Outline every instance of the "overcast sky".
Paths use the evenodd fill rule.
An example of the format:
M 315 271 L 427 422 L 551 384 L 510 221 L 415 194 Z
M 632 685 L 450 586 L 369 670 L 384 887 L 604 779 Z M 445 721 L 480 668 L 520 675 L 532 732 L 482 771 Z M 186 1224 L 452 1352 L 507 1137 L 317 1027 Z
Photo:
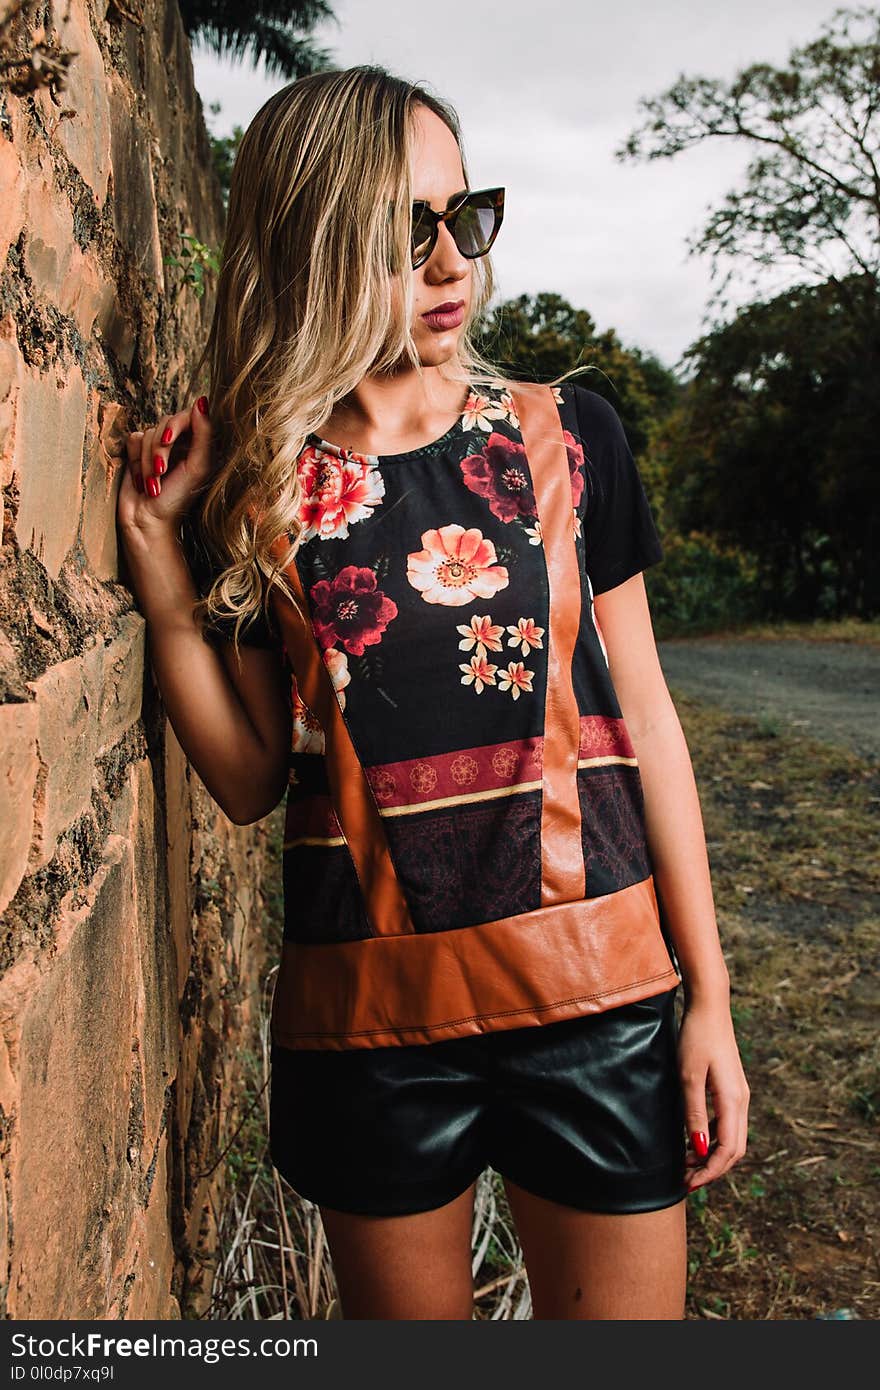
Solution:
M 592 314 L 600 331 L 613 326 L 626 346 L 640 346 L 671 366 L 702 330 L 710 286 L 708 259 L 687 254 L 686 239 L 701 230 L 708 209 L 738 182 L 756 147 L 718 141 L 653 163 L 615 161 L 612 153 L 639 122 L 638 100 L 663 92 L 679 75 L 727 78 L 754 60 L 782 64 L 792 48 L 812 40 L 837 6 L 827 0 L 742 0 L 723 6 L 712 0 L 579 0 L 418 0 L 334 0 L 339 23 L 320 26 L 315 37 L 341 67 L 373 61 L 410 80 L 422 81 L 454 105 L 462 122 L 471 186 L 506 185 L 505 221 L 492 252 L 498 282 L 496 298 L 553 290 Z M 250 65 L 226 62 L 195 47 L 195 78 L 212 132 L 220 136 L 248 123 L 269 95 L 286 82 Z M 206 108 L 215 100 L 223 106 L 216 118 Z

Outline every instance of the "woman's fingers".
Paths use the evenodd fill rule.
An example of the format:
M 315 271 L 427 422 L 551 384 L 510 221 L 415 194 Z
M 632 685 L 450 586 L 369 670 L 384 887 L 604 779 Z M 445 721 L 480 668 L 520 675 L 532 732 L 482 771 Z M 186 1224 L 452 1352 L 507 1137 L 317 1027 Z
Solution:
M 748 1095 L 742 1096 L 738 1089 L 719 1089 L 713 1096 L 715 1115 L 709 1126 L 709 1133 L 717 1139 L 705 1160 L 699 1167 L 691 1167 L 687 1180 L 689 1191 L 715 1180 L 734 1166 L 745 1153 L 747 1140 L 747 1117 Z
M 139 512 L 134 499 L 123 500 L 124 508 L 136 507 L 131 516 L 149 517 L 151 521 L 176 523 L 191 508 L 195 497 L 212 473 L 212 430 L 207 408 L 207 397 L 201 396 L 189 409 L 161 418 L 157 424 L 129 433 L 126 440 L 126 451 L 130 475 L 134 486 L 144 499 Z

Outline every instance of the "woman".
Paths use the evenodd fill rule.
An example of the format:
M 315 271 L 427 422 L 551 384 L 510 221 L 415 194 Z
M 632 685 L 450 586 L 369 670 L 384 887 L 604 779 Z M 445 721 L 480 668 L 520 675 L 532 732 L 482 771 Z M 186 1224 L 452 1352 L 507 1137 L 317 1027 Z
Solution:
M 524 1252 L 535 1318 L 682 1318 L 686 1294 L 686 1193 L 725 1174 L 746 1150 L 748 1090 L 734 1036 L 698 799 L 687 747 L 657 659 L 642 572 L 663 553 L 618 416 L 602 397 L 565 377 L 547 388 L 504 380 L 475 349 L 468 332 L 494 289 L 487 253 L 502 222 L 504 189 L 470 190 L 456 114 L 426 90 L 372 66 L 313 74 L 274 94 L 249 126 L 236 159 L 215 313 L 207 346 L 211 396 L 130 436 L 118 519 L 164 702 L 179 742 L 218 804 L 239 825 L 264 817 L 288 790 L 284 859 L 285 942 L 272 1008 L 271 1156 L 299 1194 L 320 1204 L 345 1318 L 470 1318 L 473 1185 L 487 1163 L 501 1173 Z M 680 1026 L 672 1009 L 680 981 L 684 997 Z

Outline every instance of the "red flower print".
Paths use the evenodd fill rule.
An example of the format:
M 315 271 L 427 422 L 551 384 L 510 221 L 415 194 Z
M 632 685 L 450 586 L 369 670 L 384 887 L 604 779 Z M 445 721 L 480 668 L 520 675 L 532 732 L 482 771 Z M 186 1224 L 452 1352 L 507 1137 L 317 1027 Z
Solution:
M 388 624 L 399 613 L 396 603 L 378 588 L 375 573 L 369 568 L 350 565 L 344 567 L 332 581 L 322 580 L 312 586 L 310 592 L 314 610 L 313 624 L 318 642 L 323 649 L 340 646 L 352 655 L 363 655 L 365 646 L 378 644 Z
M 368 518 L 384 496 L 385 486 L 381 472 L 362 455 L 352 454 L 343 459 L 325 452 L 314 446 L 307 446 L 301 454 L 298 468 L 303 494 L 299 515 L 303 528 L 301 535 L 303 543 L 316 535 L 322 539 L 347 538 L 349 524 Z
M 490 511 L 503 522 L 537 518 L 537 508 L 524 446 L 497 432 L 493 431 L 481 453 L 467 456 L 460 464 L 465 485 L 472 491 L 487 500 Z M 577 508 L 584 490 L 583 450 L 569 430 L 562 430 L 567 450 L 573 506 Z M 538 534 L 529 527 L 530 543 L 540 543 L 540 524 L 537 522 Z
M 426 602 L 461 607 L 477 598 L 489 598 L 509 583 L 508 569 L 498 564 L 494 545 L 476 528 L 466 529 L 458 524 L 449 524 L 441 528 L 425 531 L 421 537 L 423 549 L 407 555 L 407 577 L 411 585 L 420 592 Z
M 523 445 L 494 430 L 481 452 L 467 457 L 460 464 L 465 485 L 473 492 L 487 500 L 491 513 L 506 523 L 520 517 L 535 517 L 536 505 Z
M 584 462 L 583 447 L 568 430 L 563 430 L 563 437 L 566 443 L 569 465 L 573 507 L 577 508 L 583 493 L 585 481 L 583 468 Z

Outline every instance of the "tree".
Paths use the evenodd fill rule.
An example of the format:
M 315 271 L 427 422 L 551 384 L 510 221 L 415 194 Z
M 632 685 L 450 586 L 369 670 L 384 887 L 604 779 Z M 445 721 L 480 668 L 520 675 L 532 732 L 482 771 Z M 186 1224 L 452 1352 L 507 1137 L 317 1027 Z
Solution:
M 746 188 L 729 193 L 723 205 L 712 212 L 702 233 L 689 246 L 690 253 L 708 253 L 712 258 L 712 279 L 721 281 L 711 301 L 726 309 L 724 296 L 738 262 L 751 261 L 758 268 L 754 285 L 768 267 L 791 269 L 793 282 L 828 282 L 843 296 L 856 286 L 855 276 L 880 278 L 880 12 L 869 7 L 836 10 L 815 41 L 791 51 L 786 68 L 756 62 L 727 83 L 706 77 L 680 77 L 664 94 L 639 102 L 647 117 L 615 153 L 617 160 L 668 158 L 705 141 L 731 140 L 752 142 L 759 150 L 746 172 Z M 851 301 L 854 312 L 865 307 L 862 280 Z
M 666 413 L 680 390 L 673 374 L 654 356 L 623 347 L 613 328 L 597 334 L 595 321 L 586 310 L 575 308 L 558 293 L 545 292 L 532 296 L 526 294 L 498 303 L 485 315 L 476 342 L 507 373 L 545 382 L 576 366 L 589 363 L 599 369 L 575 379 L 609 400 L 618 410 L 633 452 L 638 455 L 649 448 L 652 431 L 659 416 Z
M 329 51 L 315 47 L 309 33 L 323 19 L 340 23 L 326 0 L 297 0 L 293 3 L 274 3 L 270 0 L 258 0 L 244 7 L 235 0 L 178 0 L 184 27 L 191 42 L 197 39 L 219 56 L 241 60 L 249 53 L 254 66 L 264 59 L 267 74 L 291 80 L 329 67 L 332 56 Z
M 731 322 L 711 331 L 685 354 L 696 367 L 683 404 L 668 424 L 666 519 L 683 534 L 699 529 L 755 553 L 769 612 L 799 618 L 853 613 L 866 618 L 880 612 L 880 581 L 873 530 L 878 509 L 877 439 L 880 434 L 880 300 L 870 276 L 859 275 L 844 283 L 840 293 L 836 282 L 797 287 L 740 311 Z M 854 316 L 851 305 L 862 299 L 861 311 Z

